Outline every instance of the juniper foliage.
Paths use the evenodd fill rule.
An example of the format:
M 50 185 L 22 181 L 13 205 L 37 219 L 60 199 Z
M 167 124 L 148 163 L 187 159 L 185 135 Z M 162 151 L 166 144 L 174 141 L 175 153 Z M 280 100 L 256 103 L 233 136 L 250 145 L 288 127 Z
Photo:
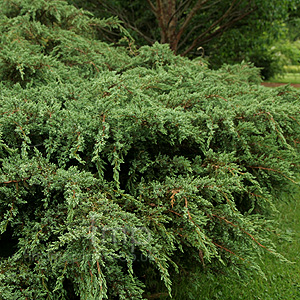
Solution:
M 0 73 L 1 79 L 0 102 L 0 226 L 1 233 L 0 290 L 1 299 L 71 299 L 76 296 L 82 299 L 143 299 L 154 290 L 153 282 L 162 280 L 168 293 L 172 296 L 172 281 L 176 274 L 188 274 L 194 267 L 198 270 L 230 270 L 238 273 L 245 268 L 260 269 L 254 258 L 262 251 L 270 251 L 279 256 L 268 239 L 268 232 L 272 226 L 267 217 L 268 213 L 275 208 L 278 191 L 288 187 L 295 179 L 299 164 L 299 92 L 289 86 L 272 91 L 260 86 L 259 70 L 247 64 L 227 66 L 212 72 L 201 59 L 191 60 L 173 55 L 166 45 L 157 44 L 135 49 L 129 36 L 116 19 L 99 20 L 61 0 L 1 0 L 0 39 Z M 114 47 L 99 40 L 99 30 L 122 30 L 128 46 Z

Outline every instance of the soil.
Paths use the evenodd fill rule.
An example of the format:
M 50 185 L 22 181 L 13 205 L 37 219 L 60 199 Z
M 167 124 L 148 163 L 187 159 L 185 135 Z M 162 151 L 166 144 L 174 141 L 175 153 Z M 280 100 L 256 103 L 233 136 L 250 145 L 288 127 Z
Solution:
M 288 83 L 278 83 L 268 82 L 265 82 L 261 83 L 263 86 L 270 87 L 275 87 L 283 85 L 285 85 Z M 289 84 L 292 86 L 298 88 L 300 88 L 300 84 Z

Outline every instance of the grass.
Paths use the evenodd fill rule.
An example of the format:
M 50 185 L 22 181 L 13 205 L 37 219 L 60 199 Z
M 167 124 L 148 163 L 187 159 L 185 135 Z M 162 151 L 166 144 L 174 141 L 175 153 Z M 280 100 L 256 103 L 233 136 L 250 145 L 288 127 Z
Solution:
M 282 75 L 278 75 L 275 77 L 267 81 L 272 82 L 285 83 L 300 84 L 300 73 L 285 73 Z
M 261 266 L 266 278 L 259 275 L 250 275 L 251 279 L 246 282 L 242 282 L 238 276 L 234 279 L 219 274 L 209 276 L 200 274 L 198 281 L 197 287 L 193 288 L 193 286 L 190 282 L 182 283 L 191 288 L 190 295 L 185 294 L 188 289 L 184 289 L 184 296 L 180 290 L 180 287 L 174 287 L 175 293 L 173 299 L 178 300 L 190 299 L 197 300 L 212 300 L 216 299 L 229 300 L 285 300 L 300 299 L 300 204 L 300 190 L 298 187 L 293 199 L 286 195 L 277 205 L 278 212 L 276 212 L 274 217 L 278 220 L 278 227 L 285 236 L 285 234 L 293 238 L 283 238 L 279 235 L 274 235 L 272 238 L 277 247 L 277 251 L 286 257 L 290 262 L 282 262 L 273 255 L 266 252 L 263 256 L 263 265 Z M 166 297 L 158 298 L 165 300 L 170 298 Z
M 210 287 L 205 296 L 199 295 L 199 300 L 217 299 L 230 300 L 241 299 L 254 300 L 285 300 L 300 299 L 300 236 L 300 190 L 294 200 L 285 201 L 278 206 L 279 211 L 276 217 L 278 221 L 278 227 L 284 232 L 292 234 L 293 239 L 289 240 L 285 240 L 278 237 L 273 238 L 274 242 L 277 246 L 278 252 L 284 255 L 284 256 L 293 263 L 287 263 L 279 261 L 276 257 L 267 253 L 263 256 L 263 264 L 262 269 L 266 276 L 266 279 L 258 275 L 253 277 L 249 282 L 241 284 L 238 280 L 234 281 L 223 277 L 219 278 L 215 277 L 216 282 L 210 282 Z

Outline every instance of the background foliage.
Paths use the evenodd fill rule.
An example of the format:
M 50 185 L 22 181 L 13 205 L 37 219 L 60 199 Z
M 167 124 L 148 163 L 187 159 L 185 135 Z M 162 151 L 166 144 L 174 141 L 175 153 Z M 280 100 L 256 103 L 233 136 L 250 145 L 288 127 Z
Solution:
M 0 268 L 0 294 L 3 299 L 144 299 L 157 291 L 157 282 L 162 281 L 161 291 L 172 294 L 172 283 L 179 277 L 192 276 L 194 271 L 242 274 L 245 269 L 261 270 L 255 257 L 263 251 L 271 252 L 281 259 L 268 237 L 273 225 L 267 217 L 276 204 L 279 192 L 293 182 L 299 166 L 299 92 L 289 87 L 270 91 L 260 86 L 259 70 L 245 63 L 233 66 L 227 65 L 216 71 L 210 70 L 201 59 L 190 60 L 173 54 L 167 45 L 156 44 L 135 49 L 127 32 L 114 17 L 101 20 L 60 0 L 47 1 L 1 0 L 0 39 L 1 90 L 0 95 L 0 186 L 1 242 L 7 246 L 1 249 Z M 105 29 L 123 32 L 123 46 L 115 47 L 100 40 L 99 32 Z
M 69 0 L 69 2 L 92 12 L 95 16 L 102 17 L 117 16 L 126 28 L 134 38 L 138 46 L 151 45 L 156 41 L 169 44 L 171 49 L 178 54 L 195 57 L 204 55 L 215 70 L 225 63 L 231 64 L 243 61 L 251 61 L 262 70 L 262 76 L 267 79 L 282 71 L 285 62 L 277 54 L 280 50 L 274 51 L 270 48 L 278 43 L 282 45 L 282 39 L 294 41 L 298 33 L 299 10 L 300 4 L 299 0 L 286 1 L 246 0 L 241 1 L 229 0 L 224 1 L 204 0 L 183 1 L 179 0 L 159 0 L 155 1 L 147 0 L 123 1 L 90 0 L 86 1 L 76 0 Z M 116 42 L 120 37 L 118 31 L 110 32 L 102 30 L 100 35 L 107 40 Z

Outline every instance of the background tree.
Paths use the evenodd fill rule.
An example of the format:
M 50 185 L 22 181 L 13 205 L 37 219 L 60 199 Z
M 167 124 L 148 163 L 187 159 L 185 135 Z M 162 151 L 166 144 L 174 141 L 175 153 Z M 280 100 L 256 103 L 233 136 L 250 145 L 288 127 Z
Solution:
M 202 55 L 204 50 L 213 68 L 220 67 L 224 62 L 229 63 L 239 62 L 243 60 L 252 61 L 259 67 L 265 68 L 264 76 L 269 77 L 273 71 L 268 70 L 276 59 L 269 51 L 270 45 L 284 36 L 283 23 L 287 18 L 292 16 L 299 4 L 299 0 L 287 1 L 244 0 L 240 1 L 234 0 L 219 1 L 213 0 L 194 0 L 189 1 L 169 0 L 110 1 L 98 0 L 81 1 L 77 0 L 70 0 L 70 2 L 90 10 L 96 15 L 101 17 L 116 16 L 120 19 L 139 45 L 152 44 L 156 41 L 163 43 L 168 43 L 175 54 L 187 55 L 191 57 Z M 111 34 L 111 40 L 115 40 Z M 197 51 L 200 46 L 201 50 Z
M 300 4 L 298 1 L 294 6 L 292 10 L 291 8 L 287 21 L 286 19 L 286 23 L 288 27 L 289 32 L 288 35 L 290 40 L 293 41 L 300 40 L 300 34 L 299 30 L 300 24 Z

